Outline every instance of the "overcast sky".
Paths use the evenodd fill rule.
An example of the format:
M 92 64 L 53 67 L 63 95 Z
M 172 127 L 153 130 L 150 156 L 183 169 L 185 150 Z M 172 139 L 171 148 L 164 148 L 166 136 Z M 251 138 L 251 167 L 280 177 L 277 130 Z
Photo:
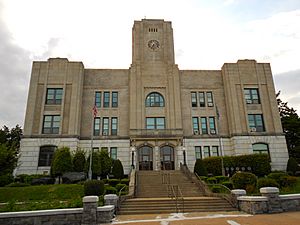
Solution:
M 6 125 L 13 128 L 17 123 L 23 127 L 32 60 L 41 60 L 45 61 L 50 57 L 66 57 L 70 60 L 82 61 L 86 68 L 121 68 L 128 69 L 131 62 L 131 31 L 134 20 L 149 19 L 162 19 L 173 22 L 176 61 L 180 69 L 220 69 L 224 62 L 235 62 L 239 59 L 255 59 L 259 62 L 270 62 L 274 76 L 276 91 L 281 90 L 281 98 L 300 111 L 300 0 L 153 0 L 52 0 L 0 0 L 0 126 Z

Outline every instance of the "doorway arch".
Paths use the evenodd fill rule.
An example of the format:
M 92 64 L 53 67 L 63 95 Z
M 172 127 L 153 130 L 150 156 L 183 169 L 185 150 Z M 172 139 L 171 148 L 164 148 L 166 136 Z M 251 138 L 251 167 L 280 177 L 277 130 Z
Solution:
M 139 170 L 153 170 L 153 151 L 152 147 L 148 146 L 143 146 L 138 149 L 139 168 Z
M 175 169 L 174 160 L 174 148 L 171 146 L 165 145 L 160 148 L 160 156 L 161 166 L 161 170 L 173 170 Z

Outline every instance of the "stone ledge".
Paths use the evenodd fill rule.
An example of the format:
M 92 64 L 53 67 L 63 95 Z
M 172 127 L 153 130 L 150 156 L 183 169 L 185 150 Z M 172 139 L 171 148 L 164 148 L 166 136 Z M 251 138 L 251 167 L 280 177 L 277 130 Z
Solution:
M 279 193 L 279 189 L 276 187 L 263 187 L 265 188 L 260 188 L 260 193 L 263 194 L 270 194 Z
M 231 191 L 232 194 L 239 195 L 246 195 L 246 191 L 243 189 L 235 189 Z
M 283 200 L 293 200 L 300 199 L 300 194 L 287 194 L 285 195 L 279 195 L 280 199 Z
M 98 202 L 99 198 L 98 196 L 85 196 L 83 199 L 83 203 Z
M 241 196 L 237 198 L 238 201 L 242 201 L 257 202 L 268 201 L 268 198 L 267 197 L 259 196 Z
M 44 210 L 30 211 L 12 212 L 0 213 L 0 218 L 4 218 L 19 217 L 25 217 L 38 216 L 57 215 L 73 214 L 77 214 L 82 213 L 82 208 L 74 208 L 70 209 L 62 209 Z
M 107 206 L 97 207 L 97 212 L 99 212 L 103 211 L 104 212 L 114 210 L 114 205 L 105 205 Z

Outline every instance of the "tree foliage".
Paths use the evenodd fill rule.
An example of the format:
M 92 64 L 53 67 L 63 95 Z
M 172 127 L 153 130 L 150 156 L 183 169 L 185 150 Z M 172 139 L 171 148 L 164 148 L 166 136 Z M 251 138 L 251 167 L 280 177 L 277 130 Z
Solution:
M 73 160 L 73 168 L 75 172 L 82 172 L 84 171 L 84 167 L 86 162 L 85 153 L 83 150 L 79 149 L 78 148 L 74 155 Z
M 102 172 L 100 157 L 99 151 L 96 151 L 92 153 L 92 163 L 91 167 L 92 171 L 92 177 L 94 178 L 98 178 L 96 177 L 101 176 L 101 170 Z M 90 158 L 90 156 L 89 156 L 86 161 L 85 165 L 84 169 L 85 167 L 85 171 L 88 175 L 89 170 Z
M 112 173 L 114 177 L 114 178 L 118 179 L 122 179 L 124 176 L 124 171 L 123 166 L 120 160 L 118 159 L 116 160 L 114 160 L 113 163 L 112 169 Z
M 71 172 L 72 170 L 72 159 L 70 151 L 71 150 L 67 147 L 62 147 L 60 148 L 59 148 L 55 151 L 51 166 L 51 173 L 53 176 L 57 176 L 61 177 L 65 172 Z
M 289 107 L 287 102 L 283 102 L 279 97 L 280 93 L 280 90 L 276 95 L 282 125 L 283 129 L 284 134 L 285 133 L 288 151 L 289 152 L 289 156 L 292 157 L 296 158 L 299 163 L 300 161 L 300 119 L 295 109 Z
M 108 151 L 104 150 L 101 150 L 99 154 L 100 156 L 100 161 L 102 170 L 101 172 L 101 176 L 102 178 L 106 178 L 109 173 L 111 172 L 112 162 L 111 158 L 109 156 Z

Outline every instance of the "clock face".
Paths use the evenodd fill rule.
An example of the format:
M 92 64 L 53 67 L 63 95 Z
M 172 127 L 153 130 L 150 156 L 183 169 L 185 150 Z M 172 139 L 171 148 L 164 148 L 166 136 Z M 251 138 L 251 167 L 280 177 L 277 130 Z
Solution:
M 159 41 L 155 40 L 150 40 L 148 43 L 148 47 L 152 50 L 157 50 L 160 46 Z

